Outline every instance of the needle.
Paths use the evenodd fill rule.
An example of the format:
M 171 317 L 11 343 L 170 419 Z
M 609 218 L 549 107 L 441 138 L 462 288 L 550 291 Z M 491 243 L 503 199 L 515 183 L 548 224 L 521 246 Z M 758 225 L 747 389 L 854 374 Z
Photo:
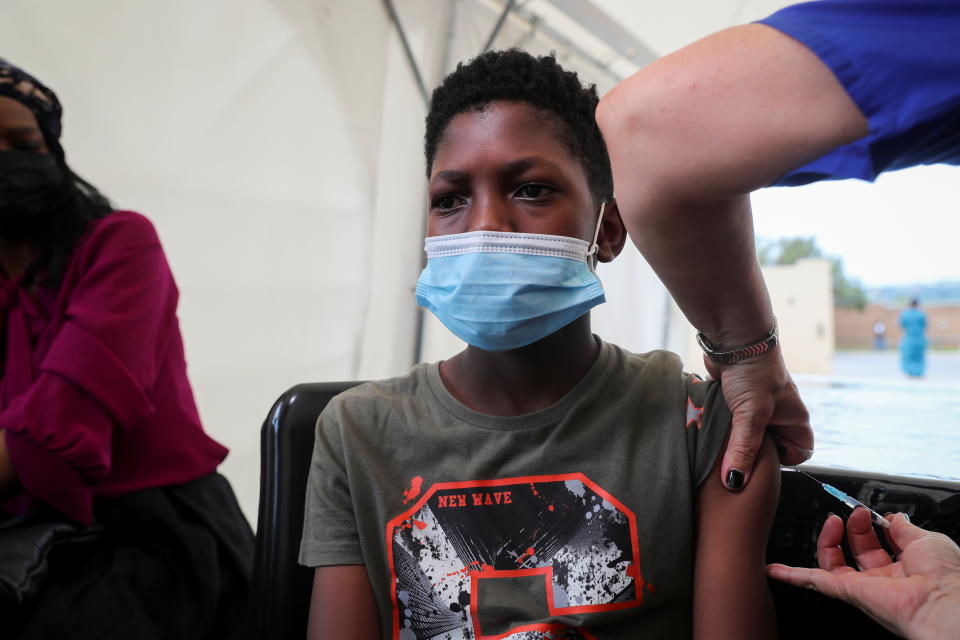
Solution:
M 796 470 L 821 485 L 824 490 L 848 506 L 852 509 L 858 506 L 862 507 L 868 510 L 871 515 L 871 521 L 875 524 L 884 528 L 888 528 L 892 525 L 878 513 L 865 505 L 859 501 L 829 484 L 823 483 L 804 471 L 795 467 Z

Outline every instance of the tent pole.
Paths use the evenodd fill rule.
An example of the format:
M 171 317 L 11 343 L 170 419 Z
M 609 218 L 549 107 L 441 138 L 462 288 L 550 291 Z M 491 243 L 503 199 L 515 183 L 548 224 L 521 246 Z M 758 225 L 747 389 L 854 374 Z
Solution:
M 598 59 L 558 31 L 539 16 L 530 11 L 523 6 L 513 8 L 513 13 L 529 26 L 531 30 L 536 30 L 555 42 L 560 48 L 565 49 L 610 77 L 617 84 L 625 78 L 612 70 L 609 64 Z M 622 55 L 615 49 L 616 55 Z M 514 3 L 507 1 L 508 6 Z M 498 0 L 501 4 L 505 0 Z M 529 33 L 524 37 L 529 37 Z
M 429 101 L 427 89 L 406 35 L 406 34 L 392 0 L 381 0 L 395 26 L 411 70 L 413 74 L 422 98 L 426 105 Z
M 457 10 L 459 0 L 448 0 L 447 30 L 445 40 L 439 57 L 438 64 L 434 69 L 436 75 L 433 79 L 433 86 L 439 85 L 450 66 L 450 55 L 453 48 L 453 42 L 455 37 Z M 423 360 L 423 349 L 426 309 L 417 305 L 415 319 L 412 364 L 416 365 Z M 427 210 L 422 219 L 423 234 L 425 237 L 427 229 L 429 213 Z M 421 270 L 426 266 L 426 255 L 421 249 L 420 254 Z
M 453 45 L 456 35 L 456 31 L 458 8 L 458 3 L 462 0 L 448 0 L 449 4 L 447 28 L 447 36 L 440 62 L 440 67 L 438 71 L 437 85 L 445 77 L 451 66 L 450 56 L 453 49 Z
M 502 28 L 509 14 L 516 4 L 516 0 L 508 0 L 485 44 L 482 50 L 482 53 L 489 51 Z

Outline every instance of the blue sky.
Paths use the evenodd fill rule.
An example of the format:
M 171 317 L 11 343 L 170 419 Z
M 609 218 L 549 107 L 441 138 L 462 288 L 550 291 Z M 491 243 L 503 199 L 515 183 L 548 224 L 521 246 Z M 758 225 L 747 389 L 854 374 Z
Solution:
M 948 280 L 960 281 L 960 167 L 938 165 L 916 168 L 885 174 L 873 184 L 853 180 L 825 182 L 797 188 L 767 188 L 753 195 L 754 222 L 757 235 L 768 238 L 814 235 L 825 253 L 841 257 L 847 274 L 862 281 L 867 286 L 926 283 Z

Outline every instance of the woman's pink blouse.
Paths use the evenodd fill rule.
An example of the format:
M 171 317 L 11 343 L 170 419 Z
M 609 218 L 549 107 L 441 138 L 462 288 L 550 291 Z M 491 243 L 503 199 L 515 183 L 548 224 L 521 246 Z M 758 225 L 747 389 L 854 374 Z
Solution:
M 0 280 L 0 345 L 4 350 L 0 359 L 0 427 L 25 495 L 8 502 L 7 511 L 19 511 L 35 500 L 43 501 L 75 521 L 90 523 L 94 497 L 120 495 L 143 488 L 180 484 L 213 472 L 228 451 L 204 433 L 187 376 L 182 339 L 176 314 L 178 292 L 157 235 L 150 221 L 135 212 L 118 211 L 94 222 L 76 246 L 59 287 L 53 291 L 41 285 L 22 286 L 19 281 Z

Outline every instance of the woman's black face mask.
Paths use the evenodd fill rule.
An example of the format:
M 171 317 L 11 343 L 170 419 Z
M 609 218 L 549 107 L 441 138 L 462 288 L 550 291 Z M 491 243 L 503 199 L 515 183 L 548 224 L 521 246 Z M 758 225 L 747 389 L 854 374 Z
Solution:
M 53 155 L 19 151 L 0 151 L 0 239 L 11 241 L 27 240 L 42 236 L 49 223 L 64 183 L 64 174 Z

